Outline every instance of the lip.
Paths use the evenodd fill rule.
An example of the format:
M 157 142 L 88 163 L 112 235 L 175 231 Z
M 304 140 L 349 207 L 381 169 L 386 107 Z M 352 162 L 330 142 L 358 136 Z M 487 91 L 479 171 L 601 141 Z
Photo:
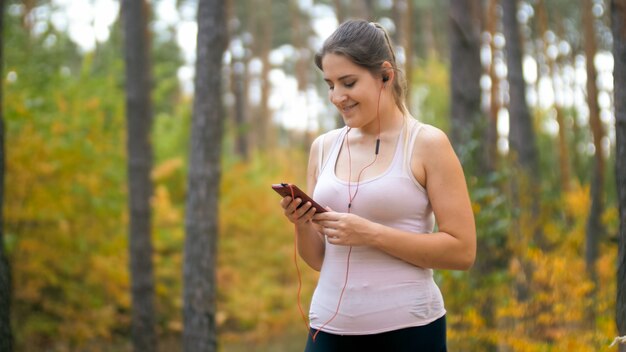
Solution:
M 342 114 L 347 114 L 351 112 L 358 104 L 359 103 L 352 103 L 350 104 L 346 104 L 339 107 L 340 110 Z

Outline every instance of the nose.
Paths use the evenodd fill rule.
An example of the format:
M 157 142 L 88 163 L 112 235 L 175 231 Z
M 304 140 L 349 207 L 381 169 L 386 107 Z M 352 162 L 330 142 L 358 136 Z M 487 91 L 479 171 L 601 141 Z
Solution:
M 341 103 L 347 100 L 347 96 L 339 89 L 335 88 L 329 92 L 331 102 L 336 105 Z

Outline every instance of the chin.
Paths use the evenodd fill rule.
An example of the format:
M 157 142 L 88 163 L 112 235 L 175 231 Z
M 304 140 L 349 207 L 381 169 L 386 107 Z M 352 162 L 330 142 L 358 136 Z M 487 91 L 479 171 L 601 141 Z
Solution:
M 343 121 L 346 126 L 350 128 L 356 128 L 360 127 L 360 126 L 354 119 L 344 118 L 343 117 Z
M 368 124 L 366 123 L 361 119 L 353 117 L 349 118 L 342 117 L 345 125 L 351 128 L 361 128 Z

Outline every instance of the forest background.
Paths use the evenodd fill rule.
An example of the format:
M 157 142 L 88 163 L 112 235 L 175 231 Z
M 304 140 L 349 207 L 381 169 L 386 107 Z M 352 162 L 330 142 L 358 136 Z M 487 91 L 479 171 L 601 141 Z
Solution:
M 476 265 L 468 272 L 439 271 L 435 274 L 447 305 L 449 345 L 451 351 L 604 351 L 618 333 L 615 323 L 617 250 L 619 222 L 615 169 L 615 131 L 612 42 L 607 1 L 517 1 L 517 10 L 506 11 L 507 1 L 490 0 L 465 2 L 471 11 L 459 12 L 459 1 L 391 0 L 347 1 L 300 0 L 226 1 L 227 45 L 223 58 L 223 122 L 216 278 L 217 302 L 216 321 L 221 351 L 301 351 L 307 333 L 297 308 L 298 278 L 293 257 L 293 229 L 283 215 L 270 184 L 284 181 L 304 185 L 308 148 L 315 135 L 339 126 L 339 115 L 327 100 L 326 86 L 311 58 L 323 39 L 345 18 L 362 18 L 379 22 L 390 30 L 409 83 L 409 109 L 415 117 L 449 132 L 465 171 L 476 219 L 479 246 Z M 90 1 L 78 32 L 95 33 L 85 44 L 71 31 L 71 2 L 44 0 L 4 0 L 3 114 L 5 119 L 4 244 L 12 276 L 11 322 L 17 351 L 131 351 L 131 280 L 129 258 L 129 223 L 123 30 L 118 2 Z M 193 94 L 196 1 L 155 0 L 144 4 L 151 15 L 146 37 L 151 61 L 153 116 L 150 138 L 153 150 L 151 217 L 155 300 L 155 322 L 159 351 L 178 351 L 183 327 L 183 270 L 187 187 Z M 506 14 L 511 12 L 521 35 L 522 90 L 531 128 L 520 139 L 531 148 L 530 159 L 517 152 L 512 134 L 515 93 L 507 61 L 515 52 L 507 51 Z M 460 77 L 453 52 L 460 39 L 461 47 L 474 44 L 478 70 Z M 464 97 L 477 112 L 470 128 L 460 129 L 455 98 Z M 303 280 L 302 298 L 306 310 L 318 275 L 299 261 Z M 102 17 L 112 9 L 113 17 L 102 25 Z

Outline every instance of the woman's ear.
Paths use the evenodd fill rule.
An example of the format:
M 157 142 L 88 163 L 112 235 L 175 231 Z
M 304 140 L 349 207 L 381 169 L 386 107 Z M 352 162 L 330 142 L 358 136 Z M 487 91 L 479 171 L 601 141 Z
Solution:
M 384 61 L 381 66 L 382 66 L 382 80 L 385 85 L 388 81 L 392 81 L 395 77 L 395 72 L 393 69 L 393 67 L 390 62 L 386 61 Z

